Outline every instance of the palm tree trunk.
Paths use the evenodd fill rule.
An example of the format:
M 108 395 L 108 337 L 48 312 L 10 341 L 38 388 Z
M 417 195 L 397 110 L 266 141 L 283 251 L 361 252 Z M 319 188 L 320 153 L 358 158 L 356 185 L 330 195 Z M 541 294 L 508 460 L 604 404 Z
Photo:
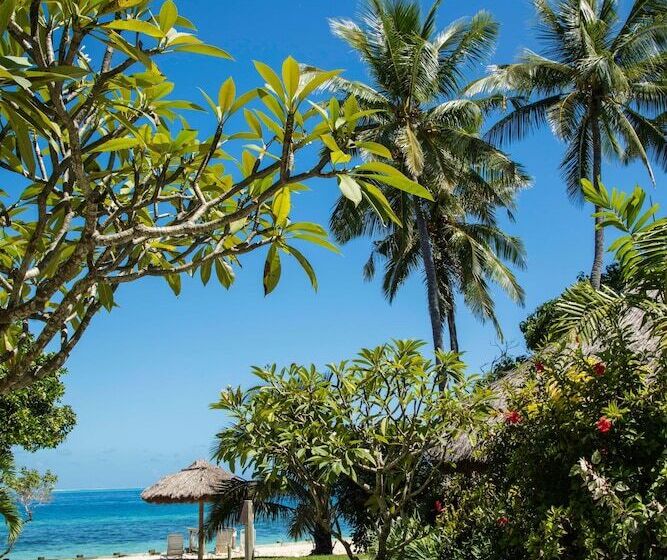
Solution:
M 317 555 L 333 555 L 333 545 L 331 532 L 327 530 L 318 523 L 315 524 L 312 534 L 314 542 L 314 549 L 312 554 Z
M 459 345 L 456 324 L 455 311 L 453 301 L 447 312 L 447 319 L 451 351 L 457 353 L 459 352 Z
M 436 271 L 431 242 L 421 200 L 415 197 L 416 220 L 419 236 L 420 249 L 425 271 L 427 290 L 428 308 L 431 323 L 434 351 L 443 351 L 443 346 L 442 323 L 439 302 L 439 295 Z
M 596 216 L 594 219 L 594 225 L 595 229 L 594 236 L 594 258 L 590 277 L 591 285 L 596 289 L 600 288 L 603 264 L 604 248 L 604 231 L 601 225 L 602 218 Z M 593 184 L 596 191 L 599 191 L 601 178 L 601 138 L 597 111 L 594 111 L 591 123 L 591 127 L 593 151 Z M 601 209 L 595 205 L 595 212 L 598 213 Z

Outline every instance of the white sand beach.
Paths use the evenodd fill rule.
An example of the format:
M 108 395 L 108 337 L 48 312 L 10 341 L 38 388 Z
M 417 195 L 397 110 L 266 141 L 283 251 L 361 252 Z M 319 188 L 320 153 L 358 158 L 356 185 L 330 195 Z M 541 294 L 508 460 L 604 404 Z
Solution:
M 271 544 L 263 544 L 255 546 L 255 557 L 269 558 L 282 557 L 299 557 L 308 556 L 313 549 L 313 543 L 308 541 L 300 541 L 298 542 L 287 542 Z M 135 554 L 119 556 L 99 557 L 98 560 L 118 560 L 118 558 L 124 558 L 128 560 L 159 560 L 165 557 L 162 553 L 150 554 Z M 210 554 L 205 554 L 206 560 L 223 560 L 227 558 L 227 555 L 222 556 Z M 334 547 L 334 554 L 346 554 L 343 546 L 337 541 Z M 184 554 L 183 560 L 197 560 L 197 554 Z M 232 551 L 232 558 L 241 558 L 244 556 L 243 551 Z

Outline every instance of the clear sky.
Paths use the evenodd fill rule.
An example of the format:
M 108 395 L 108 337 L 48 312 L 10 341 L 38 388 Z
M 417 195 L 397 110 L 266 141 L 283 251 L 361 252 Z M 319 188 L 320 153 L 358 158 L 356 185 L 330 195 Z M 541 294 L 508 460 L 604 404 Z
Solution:
M 360 348 L 375 345 L 393 338 L 430 338 L 422 279 L 415 275 L 391 306 L 383 299 L 378 282 L 364 283 L 360 272 L 369 252 L 368 239 L 345 245 L 342 257 L 314 247 L 304 247 L 319 276 L 320 290 L 314 294 L 302 272 L 290 263 L 284 267 L 281 285 L 265 299 L 260 280 L 264 254 L 247 257 L 232 289 L 227 292 L 213 281 L 205 288 L 196 280 L 184 280 L 182 294 L 176 299 L 163 280 L 148 280 L 122 287 L 117 296 L 119 307 L 98 317 L 68 362 L 66 402 L 74 406 L 79 422 L 67 441 L 57 450 L 17 454 L 18 463 L 57 472 L 60 488 L 144 487 L 165 473 L 180 469 L 199 457 L 209 458 L 215 432 L 226 422 L 222 414 L 208 409 L 225 385 L 251 385 L 250 366 L 271 363 L 311 362 L 322 364 L 350 357 Z M 177 0 L 180 11 L 197 25 L 201 39 L 231 51 L 236 62 L 189 55 L 174 55 L 163 59 L 160 66 L 177 86 L 173 96 L 201 102 L 198 86 L 215 95 L 221 82 L 231 74 L 241 91 L 259 84 L 251 60 L 259 59 L 277 68 L 286 55 L 328 69 L 343 68 L 349 78 L 364 79 L 363 69 L 352 52 L 329 34 L 328 17 L 353 17 L 359 13 L 359 0 Z M 523 238 L 528 252 L 528 269 L 517 274 L 526 292 L 526 308 L 520 308 L 498 293 L 496 307 L 508 342 L 523 350 L 519 322 L 542 301 L 557 295 L 582 271 L 589 271 L 592 255 L 591 209 L 570 204 L 557 168 L 564 148 L 545 131 L 509 149 L 534 178 L 534 186 L 520 195 L 517 223 L 505 224 L 508 231 Z M 529 0 L 443 0 L 439 18 L 440 25 L 483 9 L 491 11 L 501 24 L 499 44 L 491 62 L 511 62 L 522 46 L 536 49 L 533 12 Z M 459 306 L 459 337 L 472 373 L 490 362 L 500 351 L 492 328 L 477 321 Z M 335 183 L 318 182 L 310 192 L 299 195 L 296 211 L 299 217 L 326 224 L 337 191 Z M 658 188 L 654 189 L 640 166 L 621 168 L 606 162 L 603 172 L 606 185 L 629 188 L 639 182 L 665 208 L 664 174 L 656 172 Z M 190 123 L 209 131 L 210 117 L 193 117 Z M 470 78 L 483 74 L 483 65 Z M 620 0 L 626 10 L 631 0 Z

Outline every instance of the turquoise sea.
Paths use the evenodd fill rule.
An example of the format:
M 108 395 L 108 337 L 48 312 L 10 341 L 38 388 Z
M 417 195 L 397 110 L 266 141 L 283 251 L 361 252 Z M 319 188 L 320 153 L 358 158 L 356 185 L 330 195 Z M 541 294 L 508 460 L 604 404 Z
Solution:
M 116 552 L 125 554 L 146 552 L 150 549 L 165 551 L 167 533 L 181 532 L 187 540 L 187 528 L 197 526 L 197 505 L 161 505 L 147 504 L 140 499 L 140 489 L 116 490 L 58 491 L 54 493 L 52 502 L 38 507 L 35 512 L 34 520 L 27 525 L 14 549 L 8 557 L 12 560 L 36 560 L 38 556 L 49 559 L 66 559 L 81 554 L 86 557 L 106 555 L 110 556 Z M 256 525 L 256 538 L 259 545 L 291 540 L 286 536 L 286 526 L 280 521 L 267 521 L 257 520 Z M 4 526 L 0 531 L 3 537 Z

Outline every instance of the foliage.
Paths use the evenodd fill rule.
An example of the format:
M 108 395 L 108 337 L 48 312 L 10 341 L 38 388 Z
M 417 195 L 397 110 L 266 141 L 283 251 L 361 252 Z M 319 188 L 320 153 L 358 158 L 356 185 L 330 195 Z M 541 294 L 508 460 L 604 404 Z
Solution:
M 667 550 L 667 472 L 664 453 L 667 445 L 667 384 L 664 356 L 656 363 L 654 354 L 630 351 L 633 337 L 620 331 L 595 355 L 584 355 L 580 347 L 561 349 L 535 363 L 521 389 L 507 388 L 508 400 L 490 439 L 485 442 L 486 469 L 478 473 L 447 476 L 443 487 L 437 528 L 408 551 L 411 558 L 474 559 L 603 559 L 662 558 Z
M 305 241 L 331 248 L 320 225 L 290 221 L 293 195 L 305 188 L 304 182 L 317 177 L 337 178 L 343 191 L 366 193 L 380 206 L 386 206 L 383 194 L 366 184 L 367 179 L 428 198 L 429 193 L 390 166 L 377 163 L 350 165 L 357 123 L 369 115 L 351 97 L 342 108 L 336 100 L 316 106 L 305 103 L 313 90 L 339 72 L 304 72 L 291 56 L 284 61 L 280 74 L 260 62 L 254 63 L 264 85 L 238 94 L 233 79 L 226 79 L 214 100 L 204 95 L 213 113 L 215 129 L 210 137 L 200 139 L 184 117 L 183 110 L 202 110 L 196 103 L 169 98 L 173 86 L 159 70 L 156 59 L 167 53 L 188 53 L 230 58 L 224 50 L 203 43 L 191 31 L 192 23 L 180 15 L 173 0 L 165 0 L 158 11 L 149 9 L 149 0 L 80 0 L 64 2 L 6 0 L 0 9 L 0 168 L 19 181 L 19 187 L 0 194 L 3 226 L 0 238 L 0 361 L 7 369 L 0 383 L 0 393 L 25 386 L 59 369 L 99 310 L 113 308 L 116 288 L 147 276 L 162 276 L 176 294 L 180 291 L 182 273 L 199 274 L 205 284 L 214 270 L 220 283 L 229 288 L 242 255 L 264 247 L 268 249 L 264 273 L 265 293 L 272 292 L 280 278 L 281 254 L 294 257 L 316 286 L 314 271 L 294 242 Z M 310 145 L 321 148 L 321 157 L 309 167 L 300 164 L 298 156 Z M 242 112 L 249 130 L 229 131 L 231 116 Z M 36 357 L 59 344 L 57 351 L 35 369 Z M 33 344 L 21 344 L 29 336 Z
M 525 320 L 520 323 L 519 327 L 524 336 L 526 346 L 529 350 L 537 351 L 549 342 L 549 333 L 552 332 L 559 315 L 556 304 L 559 298 L 554 298 L 543 303 L 536 308 Z M 606 267 L 605 271 L 601 274 L 601 285 L 608 287 L 618 292 L 624 289 L 620 266 L 616 263 L 612 263 Z M 576 278 L 579 283 L 588 281 L 582 273 Z
M 13 448 L 17 446 L 31 452 L 39 449 L 54 448 L 60 444 L 74 427 L 76 420 L 76 416 L 70 407 L 61 403 L 65 388 L 61 380 L 66 371 L 62 368 L 26 387 L 0 396 L 0 516 L 4 517 L 9 529 L 9 540 L 7 553 L 18 537 L 23 521 L 16 508 L 16 500 L 23 506 L 25 516 L 29 521 L 32 516 L 32 496 L 36 497 L 38 502 L 49 494 L 48 490 L 55 482 L 55 477 L 48 472 L 42 480 L 35 471 L 22 470 L 18 476 L 14 473 L 13 460 Z M 48 360 L 49 356 L 43 355 L 38 358 L 35 368 L 39 367 L 40 362 Z M 39 479 L 44 483 L 41 489 Z
M 595 340 L 603 336 L 615 323 L 617 317 L 627 315 L 632 312 L 639 313 L 642 318 L 642 326 L 650 328 L 650 332 L 664 349 L 667 331 L 667 316 L 665 305 L 667 294 L 667 217 L 655 217 L 659 207 L 655 204 L 644 210 L 646 195 L 639 187 L 629 194 L 614 189 L 610 194 L 602 185 L 596 191 L 588 181 L 582 181 L 586 197 L 600 209 L 601 227 L 614 227 L 623 234 L 609 246 L 619 264 L 623 285 L 623 291 L 617 291 L 610 287 L 595 290 L 580 282 L 567 290 L 558 306 L 561 315 L 555 329 L 560 334 L 566 333 L 589 340 Z
M 45 448 L 54 448 L 60 444 L 74 427 L 77 418 L 70 406 L 60 404 L 66 388 L 60 378 L 67 372 L 61 368 L 54 373 L 44 377 L 27 387 L 0 396 L 0 453 L 9 454 L 12 446 L 19 446 L 30 452 Z M 40 362 L 48 360 L 50 356 L 41 356 L 38 360 L 38 368 Z
M 330 403 L 327 399 L 330 389 L 328 380 L 313 367 L 308 368 L 295 365 L 281 371 L 275 365 L 265 368 L 252 368 L 261 384 L 246 391 L 230 388 L 222 392 L 214 408 L 225 412 L 231 424 L 216 435 L 215 458 L 229 463 L 233 471 L 237 465 L 244 469 L 249 469 L 256 484 L 231 484 L 222 489 L 221 497 L 214 506 L 208 525 L 212 530 L 227 521 L 231 515 L 238 515 L 241 500 L 251 497 L 255 502 L 259 515 L 271 517 L 287 514 L 290 518 L 290 533 L 296 537 L 308 531 L 314 533 L 318 527 L 323 533 L 342 539 L 338 513 L 333 499 L 332 488 L 341 471 L 329 469 L 321 469 L 314 463 L 317 451 L 326 439 L 330 437 L 331 416 Z M 281 497 L 297 498 L 296 507 L 301 512 L 307 511 L 309 515 L 296 515 L 296 511 L 289 512 L 276 506 Z
M 7 529 L 7 546 L 5 551 L 0 556 L 4 556 L 11 548 L 16 540 L 19 536 L 23 526 L 23 520 L 19 512 L 11 490 L 6 484 L 6 480 L 12 471 L 13 467 L 12 459 L 9 454 L 4 453 L 0 455 L 0 512 Z
M 330 556 L 334 550 L 330 526 L 335 526 L 337 521 L 336 512 L 325 506 L 322 499 L 318 499 L 311 494 L 309 485 L 304 483 L 302 477 L 295 476 L 288 472 L 280 479 L 262 479 L 248 481 L 238 478 L 223 483 L 211 507 L 207 523 L 207 532 L 213 539 L 218 529 L 241 521 L 240 516 L 245 500 L 253 500 L 255 517 L 271 520 L 281 519 L 287 521 L 287 532 L 289 537 L 296 540 L 308 534 L 315 545 L 311 555 L 325 554 Z M 326 499 L 327 492 L 320 489 L 317 496 Z M 319 518 L 328 516 L 328 523 L 319 522 Z
M 32 521 L 34 513 L 35 506 L 49 503 L 52 498 L 52 493 L 57 482 L 57 477 L 49 471 L 42 474 L 35 470 L 22 467 L 18 474 L 14 473 L 8 478 L 7 483 L 16 497 L 16 501 L 20 504 L 23 509 L 25 521 Z
M 4 464 L 0 476 L 3 486 L 0 490 L 0 495 L 6 495 L 11 505 L 8 511 L 9 518 L 4 512 L 0 512 L 4 516 L 9 529 L 8 534 L 8 541 L 6 549 L 0 554 L 0 558 L 4 557 L 11 552 L 25 524 L 33 521 L 34 510 L 37 505 L 49 503 L 52 497 L 52 493 L 58 478 L 48 470 L 43 475 L 35 470 L 23 467 L 17 474 L 10 464 Z M 16 504 L 20 505 L 23 511 L 22 519 L 16 510 Z
M 568 145 L 561 164 L 569 197 L 582 201 L 581 179 L 590 178 L 595 184 L 600 177 L 602 155 L 611 156 L 624 163 L 639 159 L 654 181 L 650 155 L 663 169 L 667 169 L 667 148 L 664 111 L 667 94 L 664 48 L 667 37 L 665 22 L 666 0 L 634 0 L 625 21 L 621 21 L 617 0 L 565 0 L 555 3 L 545 0 L 533 0 L 539 23 L 539 36 L 545 47 L 541 54 L 526 49 L 516 63 L 492 67 L 492 73 L 469 86 L 468 93 L 504 92 L 514 96 L 511 100 L 513 110 L 490 129 L 489 138 L 500 141 L 519 140 L 538 127 L 548 125 L 555 135 Z M 596 230 L 596 251 L 592 277 L 593 286 L 598 288 L 604 248 L 602 230 Z
M 345 242 L 364 235 L 374 238 L 373 250 L 364 271 L 367 278 L 374 276 L 377 258 L 384 262 L 383 290 L 390 301 L 413 272 L 424 269 L 435 349 L 442 349 L 442 322 L 448 317 L 452 350 L 459 351 L 454 322 L 455 292 L 462 292 L 465 303 L 477 317 L 491 320 L 499 331 L 490 286 L 494 282 L 516 301 L 523 302 L 523 292 L 506 263 L 523 267 L 524 251 L 520 240 L 505 233 L 498 227 L 495 215 L 497 208 L 513 210 L 515 192 L 529 181 L 521 166 L 479 136 L 485 113 L 496 105 L 494 100 L 470 100 L 459 97 L 465 69 L 481 63 L 493 48 L 498 25 L 488 13 L 480 12 L 471 18 L 454 22 L 442 30 L 436 30 L 437 0 L 424 15 L 417 1 L 370 0 L 361 24 L 346 20 L 333 20 L 332 31 L 358 53 L 372 79 L 372 85 L 350 82 L 338 77 L 331 79 L 332 89 L 348 95 L 357 95 L 363 107 L 380 111 L 370 115 L 363 139 L 384 145 L 403 170 L 429 189 L 436 200 L 432 205 L 394 191 L 385 194 L 401 223 L 375 212 L 373 200 L 361 199 L 352 204 L 342 196 L 331 217 L 331 228 L 338 241 Z M 367 158 L 377 159 L 389 156 L 372 149 L 361 150 Z
M 487 391 L 468 392 L 469 383 L 463 379 L 463 365 L 456 354 L 441 354 L 438 366 L 418 353 L 423 344 L 415 341 L 397 341 L 392 344 L 361 352 L 355 360 L 328 365 L 325 370 L 295 365 L 279 371 L 275 366 L 254 370 L 263 384 L 245 392 L 238 388 L 225 390 L 215 407 L 227 412 L 233 424 L 217 435 L 216 458 L 253 469 L 253 479 L 289 487 L 291 477 L 307 490 L 314 519 L 327 528 L 352 552 L 339 529 L 339 505 L 332 496 L 334 487 L 342 478 L 356 485 L 374 519 L 377 532 L 377 559 L 396 552 L 407 543 L 398 543 L 396 550 L 387 548 L 392 529 L 418 497 L 427 492 L 453 446 L 470 427 L 485 418 Z M 437 389 L 448 378 L 452 382 L 443 390 Z
M 623 233 L 611 246 L 619 264 L 622 290 L 617 292 L 609 286 L 596 291 L 584 280 L 569 288 L 554 305 L 557 318 L 551 325 L 553 344 L 531 360 L 505 384 L 501 384 L 504 397 L 490 436 L 482 445 L 486 466 L 471 482 L 461 475 L 446 477 L 438 529 L 415 545 L 417 550 L 438 550 L 438 558 L 599 559 L 663 558 L 667 551 L 667 349 L 664 342 L 667 228 L 665 218 L 656 218 L 657 206 L 643 210 L 645 195 L 639 188 L 630 194 L 596 188 L 584 181 L 584 193 L 601 211 L 602 225 L 618 227 Z

